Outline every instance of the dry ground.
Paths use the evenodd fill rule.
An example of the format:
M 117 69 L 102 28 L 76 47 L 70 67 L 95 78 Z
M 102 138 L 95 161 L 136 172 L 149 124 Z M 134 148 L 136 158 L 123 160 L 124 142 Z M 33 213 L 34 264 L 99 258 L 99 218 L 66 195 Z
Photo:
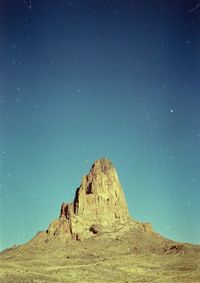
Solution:
M 48 283 L 64 282 L 68 283 L 75 282 L 130 282 L 158 282 L 163 283 L 180 282 L 195 283 L 200 282 L 200 250 L 199 246 L 186 245 L 186 248 L 174 248 L 173 242 L 167 240 L 158 236 L 155 241 L 155 237 L 137 242 L 137 240 L 143 236 L 132 232 L 116 237 L 107 238 L 102 236 L 98 238 L 81 242 L 73 241 L 67 244 L 61 244 L 57 242 L 42 244 L 37 240 L 33 240 L 22 246 L 11 249 L 1 253 L 0 272 L 0 282 L 11 282 L 15 283 L 22 282 L 50 282 Z
M 199 260 L 190 257 L 186 258 L 182 255 L 164 255 L 166 256 L 154 255 L 145 256 L 130 254 L 128 255 L 124 255 L 118 258 L 107 258 L 91 257 L 78 259 L 65 257 L 66 258 L 54 258 L 54 259 L 43 256 L 32 259 L 25 259 L 17 260 L 13 259 L 8 261 L 1 261 L 1 282 L 67 282 L 163 282 L 200 282 L 200 265 Z

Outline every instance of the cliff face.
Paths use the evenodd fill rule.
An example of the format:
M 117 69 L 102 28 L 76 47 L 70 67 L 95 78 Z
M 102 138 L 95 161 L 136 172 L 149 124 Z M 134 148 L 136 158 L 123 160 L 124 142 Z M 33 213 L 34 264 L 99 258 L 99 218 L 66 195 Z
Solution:
M 59 219 L 52 222 L 47 230 L 47 234 L 50 238 L 55 237 L 59 237 L 63 239 L 80 239 L 87 238 L 99 233 L 124 224 L 129 220 L 129 216 L 124 194 L 122 189 L 115 169 L 112 163 L 108 159 L 102 158 L 102 159 L 95 161 L 88 175 L 84 176 L 80 186 L 76 191 L 75 197 L 73 202 L 69 204 L 63 203 L 60 210 L 60 215 Z

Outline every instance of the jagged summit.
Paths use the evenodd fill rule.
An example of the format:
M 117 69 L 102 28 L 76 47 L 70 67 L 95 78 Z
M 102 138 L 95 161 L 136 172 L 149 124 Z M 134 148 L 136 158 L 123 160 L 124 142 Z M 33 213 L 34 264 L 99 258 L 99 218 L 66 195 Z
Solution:
M 108 174 L 110 170 L 115 170 L 113 163 L 108 159 L 104 157 L 98 160 L 96 160 L 92 166 L 90 171 L 94 173 L 96 172 L 100 173 L 99 172 L 105 173 L 103 174 Z
M 47 235 L 51 238 L 52 236 L 60 237 L 68 239 L 73 238 L 78 239 L 91 237 L 91 233 L 95 234 L 99 231 L 109 230 L 113 227 L 126 223 L 129 218 L 128 210 L 124 194 L 118 178 L 118 176 L 114 166 L 111 161 L 105 158 L 95 161 L 87 175 L 83 177 L 79 188 L 77 188 L 74 200 L 72 203 L 63 203 L 60 210 L 60 217 L 51 223 L 47 231 Z

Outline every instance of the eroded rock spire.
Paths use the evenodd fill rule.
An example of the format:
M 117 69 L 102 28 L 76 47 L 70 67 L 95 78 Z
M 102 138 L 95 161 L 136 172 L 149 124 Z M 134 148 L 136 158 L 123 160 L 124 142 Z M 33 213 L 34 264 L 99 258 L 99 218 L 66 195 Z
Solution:
M 114 166 L 111 161 L 105 158 L 95 161 L 87 175 L 82 178 L 81 184 L 76 191 L 75 197 L 73 202 L 69 204 L 63 203 L 60 210 L 60 216 L 58 220 L 56 220 L 50 224 L 47 234 L 50 236 L 55 236 L 65 238 L 72 238 L 79 239 L 91 237 L 92 234 L 96 234 L 101 231 L 108 230 L 111 228 L 124 224 L 129 218 L 128 210 L 124 194 L 118 178 L 118 176 Z

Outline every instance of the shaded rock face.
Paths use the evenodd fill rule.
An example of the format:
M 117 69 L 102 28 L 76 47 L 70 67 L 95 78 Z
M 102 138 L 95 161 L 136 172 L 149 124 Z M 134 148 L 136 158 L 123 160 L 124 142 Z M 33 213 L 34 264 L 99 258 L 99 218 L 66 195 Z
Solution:
M 102 159 L 95 161 L 88 175 L 84 176 L 80 186 L 76 191 L 75 197 L 73 202 L 69 204 L 63 203 L 60 210 L 60 215 L 59 219 L 52 222 L 47 231 L 48 236 L 58 237 L 63 240 L 70 239 L 75 239 L 80 240 L 101 233 L 101 231 L 105 231 L 126 223 L 129 218 L 128 209 L 126 204 L 125 197 L 118 178 L 117 173 L 111 161 L 103 157 Z

